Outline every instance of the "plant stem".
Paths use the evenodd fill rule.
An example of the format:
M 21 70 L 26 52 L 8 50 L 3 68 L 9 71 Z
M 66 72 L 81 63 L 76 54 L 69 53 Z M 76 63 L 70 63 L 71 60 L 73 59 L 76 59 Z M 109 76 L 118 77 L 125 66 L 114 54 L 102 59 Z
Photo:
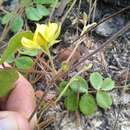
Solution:
M 52 67 L 53 74 L 56 75 L 57 72 L 54 65 L 52 57 L 49 50 L 48 51 L 47 53 Z
M 67 90 L 69 87 L 71 83 L 75 78 L 75 77 L 88 70 L 92 67 L 92 64 L 89 64 L 89 65 L 82 68 L 76 75 L 72 77 L 68 83 L 60 94 L 55 101 L 55 103 L 57 103 Z
M 53 7 L 49 17 L 49 23 L 51 20 L 53 15 L 58 2 L 58 0 L 56 0 Z
M 74 0 L 70 7 L 62 18 L 61 22 L 61 26 L 62 25 L 68 15 L 71 11 L 77 1 L 78 0 Z

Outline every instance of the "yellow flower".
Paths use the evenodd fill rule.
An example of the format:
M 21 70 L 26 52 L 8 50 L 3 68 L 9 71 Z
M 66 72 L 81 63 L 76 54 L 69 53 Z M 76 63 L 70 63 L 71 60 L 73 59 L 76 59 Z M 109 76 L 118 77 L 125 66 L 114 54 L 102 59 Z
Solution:
M 48 49 L 56 43 L 60 41 L 56 40 L 58 37 L 60 33 L 61 27 L 62 26 L 56 23 L 48 23 L 47 25 L 45 24 L 37 24 L 37 27 L 35 31 L 34 36 L 32 40 L 28 39 L 25 37 L 22 38 L 21 42 L 24 47 L 30 49 L 43 49 L 44 51 L 48 51 Z

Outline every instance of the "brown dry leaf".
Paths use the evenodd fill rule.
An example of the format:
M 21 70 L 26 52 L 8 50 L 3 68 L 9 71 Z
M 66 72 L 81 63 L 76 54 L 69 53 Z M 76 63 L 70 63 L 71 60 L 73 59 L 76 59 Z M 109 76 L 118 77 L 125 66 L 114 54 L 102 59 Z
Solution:
M 68 59 L 68 58 L 71 54 L 73 50 L 72 48 L 64 48 L 60 50 L 58 56 L 59 60 L 62 62 Z M 72 63 L 77 62 L 75 61 L 79 60 L 80 56 L 80 53 L 79 48 L 72 57 L 71 60 Z

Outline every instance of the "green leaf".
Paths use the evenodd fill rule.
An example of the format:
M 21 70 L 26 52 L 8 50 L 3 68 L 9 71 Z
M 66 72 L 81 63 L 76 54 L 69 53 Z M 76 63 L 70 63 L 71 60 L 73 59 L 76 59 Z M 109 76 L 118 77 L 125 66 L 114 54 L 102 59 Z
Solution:
M 111 107 L 112 103 L 112 99 L 111 96 L 109 96 L 107 92 L 99 92 L 101 91 L 97 92 L 96 97 L 97 104 L 102 108 L 106 109 Z
M 100 73 L 96 72 L 93 72 L 90 76 L 90 82 L 95 89 L 99 90 L 101 87 L 103 82 L 103 78 Z
M 38 4 L 36 8 L 30 7 L 26 9 L 26 15 L 28 19 L 34 21 L 38 21 L 44 17 L 42 16 L 48 16 L 49 15 L 49 11 L 48 10 L 45 6 L 39 5 Z
M 34 3 L 39 4 L 48 4 L 46 5 L 54 4 L 55 0 L 34 0 Z
M 15 82 L 18 78 L 19 77 L 17 71 L 15 69 L 9 68 L 5 68 L 7 69 L 0 69 L 0 97 L 2 97 L 7 96 L 7 94 L 16 86 L 14 84 Z
M 9 64 L 14 62 L 15 58 L 14 54 L 13 54 L 11 55 L 10 55 L 6 61 L 8 64 L 9 62 Z
M 26 70 L 30 69 L 33 65 L 33 61 L 30 57 L 24 56 L 20 56 L 22 57 L 17 58 L 15 62 L 17 68 L 21 69 Z
M 25 37 L 31 39 L 33 38 L 33 33 L 29 31 L 28 32 L 24 32 L 18 33 L 12 37 L 9 41 L 8 46 L 5 50 L 1 58 L 0 64 L 6 61 L 10 56 L 11 55 L 13 55 L 17 50 L 18 49 L 22 47 L 21 40 L 22 37 Z
M 27 50 L 29 49 L 21 48 L 23 49 L 19 49 L 19 53 L 23 55 L 32 56 L 33 57 L 38 55 L 39 51 L 37 49 L 31 50 Z
M 28 7 L 32 2 L 32 0 L 20 0 L 20 4 L 25 7 Z
M 46 16 L 48 16 L 49 15 L 49 11 L 46 7 L 41 5 L 37 5 L 37 10 L 39 14 L 41 17 Z
M 88 116 L 91 115 L 96 112 L 97 107 L 94 99 L 92 95 L 86 94 L 84 94 L 81 98 L 79 104 L 80 110 L 83 114 Z
M 65 98 L 64 103 L 66 108 L 71 112 L 73 112 L 77 110 L 78 109 L 78 105 L 77 96 L 73 91 L 70 91 L 67 97 Z
M 10 13 L 6 13 L 3 17 L 2 20 L 2 24 L 8 24 L 11 19 L 12 21 L 12 18 L 14 14 L 14 13 L 11 12 L 12 13 L 8 12 Z
M 13 32 L 17 32 L 21 30 L 23 25 L 23 20 L 21 16 L 16 16 L 15 20 L 12 22 L 11 23 L 11 29 Z
M 88 93 L 88 85 L 86 80 L 80 76 L 76 76 L 71 83 L 70 86 L 73 91 L 77 93 L 77 92 L 84 93 Z
M 104 79 L 101 89 L 107 91 L 111 90 L 115 87 L 115 83 L 111 78 L 108 78 Z
M 59 85 L 58 92 L 61 93 L 64 89 L 68 83 L 68 81 L 62 81 Z M 67 96 L 71 90 L 70 89 L 66 89 L 68 90 L 63 94 L 63 96 Z
M 41 19 L 41 15 L 40 17 L 39 15 L 36 8 L 30 7 L 26 9 L 26 15 L 29 20 L 35 21 L 39 21 Z

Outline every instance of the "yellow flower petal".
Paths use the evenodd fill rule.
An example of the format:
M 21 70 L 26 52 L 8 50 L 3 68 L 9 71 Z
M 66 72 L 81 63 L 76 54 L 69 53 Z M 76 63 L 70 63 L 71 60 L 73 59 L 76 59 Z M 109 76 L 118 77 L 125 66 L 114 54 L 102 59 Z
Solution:
M 49 23 L 47 27 L 47 29 L 45 33 L 46 33 L 46 38 L 48 42 L 51 42 L 55 40 L 55 36 L 57 32 L 58 28 L 58 24 L 54 23 Z
M 56 33 L 58 28 L 58 24 L 56 23 L 49 23 L 48 26 L 48 30 L 51 30 L 52 33 L 53 31 L 54 35 Z
M 46 27 L 46 25 L 41 25 L 37 24 L 37 26 L 36 30 L 34 34 L 33 41 L 39 44 L 40 45 L 42 45 L 46 43 L 47 42 L 43 36 L 42 37 L 42 33 L 43 35 Z
M 36 31 L 39 32 L 45 39 L 44 35 L 45 37 L 45 33 L 47 29 L 47 25 L 43 24 L 39 25 L 41 24 L 37 24 L 37 27 Z
M 59 23 L 58 28 L 55 35 L 55 40 L 59 37 L 61 30 L 61 23 L 60 25 Z
M 49 48 L 55 44 L 61 41 L 62 40 L 54 40 L 56 41 L 52 41 L 51 44 L 50 42 L 48 46 Z
M 27 37 L 23 37 L 21 40 L 22 45 L 26 48 L 31 49 L 40 49 L 41 48 L 38 44 L 31 40 L 26 38 Z
M 37 24 L 37 26 L 36 30 L 34 34 L 33 40 L 32 41 L 28 39 L 23 38 L 22 41 L 24 46 L 26 46 L 26 48 L 42 48 L 42 50 L 47 51 L 48 51 L 49 48 L 56 43 L 60 41 L 55 40 L 58 38 L 58 37 L 60 33 L 61 29 L 61 25 L 56 23 L 48 23 L 47 25 L 45 24 Z

